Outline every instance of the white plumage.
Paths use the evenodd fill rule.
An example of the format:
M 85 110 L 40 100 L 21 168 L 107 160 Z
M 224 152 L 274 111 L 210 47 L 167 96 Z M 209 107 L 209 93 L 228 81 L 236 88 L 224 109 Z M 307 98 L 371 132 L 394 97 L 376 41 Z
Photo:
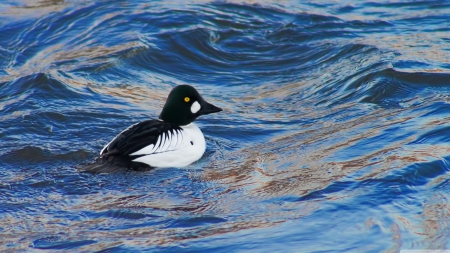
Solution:
M 184 130 L 175 131 L 174 134 L 162 134 L 158 139 L 156 144 L 145 147 L 131 154 L 132 155 L 144 155 L 133 160 L 135 162 L 141 162 L 149 165 L 153 167 L 184 167 L 200 159 L 206 149 L 206 145 L 204 137 L 200 129 L 193 123 L 180 127 Z

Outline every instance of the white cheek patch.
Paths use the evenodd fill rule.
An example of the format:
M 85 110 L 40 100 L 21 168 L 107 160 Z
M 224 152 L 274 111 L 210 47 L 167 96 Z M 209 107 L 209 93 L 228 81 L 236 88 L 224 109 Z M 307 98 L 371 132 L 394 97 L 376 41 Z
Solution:
M 191 105 L 191 112 L 194 114 L 198 112 L 201 108 L 200 104 L 196 101 Z

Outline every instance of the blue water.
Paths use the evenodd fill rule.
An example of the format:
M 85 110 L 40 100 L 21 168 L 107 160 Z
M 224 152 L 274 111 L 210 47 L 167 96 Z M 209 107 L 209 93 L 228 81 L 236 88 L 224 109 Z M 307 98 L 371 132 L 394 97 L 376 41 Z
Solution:
M 131 251 L 202 252 L 397 252 L 402 249 L 450 249 L 450 5 L 448 1 L 261 1 L 231 2 L 197 1 L 187 4 L 182 1 L 122 1 L 7 0 L 0 2 L 0 251 L 18 251 L 127 252 Z M 223 108 L 223 112 L 202 117 L 197 122 L 206 136 L 207 151 L 201 160 L 185 168 L 156 169 L 152 171 L 99 175 L 77 173 L 77 166 L 92 161 L 104 145 L 119 132 L 134 123 L 158 116 L 169 90 L 180 83 L 194 85 L 208 101 Z

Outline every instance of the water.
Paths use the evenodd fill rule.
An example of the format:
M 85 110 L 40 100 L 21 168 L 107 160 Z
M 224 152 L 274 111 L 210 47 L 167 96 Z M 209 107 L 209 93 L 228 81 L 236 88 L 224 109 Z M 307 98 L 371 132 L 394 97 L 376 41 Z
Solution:
M 448 172 L 450 168 L 450 4 L 446 1 L 378 1 L 374 2 L 336 1 L 273 1 L 221 2 L 105 1 L 22 0 L 0 2 L 0 251 L 62 250 L 76 252 L 108 251 L 217 252 L 396 252 L 402 249 L 450 249 L 450 178 Z M 76 166 L 93 160 L 103 146 L 120 131 L 132 124 L 158 115 L 172 86 L 186 83 L 196 86 L 208 101 L 223 108 L 223 112 L 202 117 L 197 122 L 207 138 L 207 151 L 202 159 L 189 167 L 104 175 L 79 174 Z

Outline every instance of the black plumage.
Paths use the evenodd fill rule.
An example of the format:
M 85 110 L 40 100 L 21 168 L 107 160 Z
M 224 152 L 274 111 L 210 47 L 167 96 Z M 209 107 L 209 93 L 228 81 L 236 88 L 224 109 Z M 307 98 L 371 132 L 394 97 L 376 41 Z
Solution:
M 147 164 L 131 161 L 143 155 L 130 155 L 151 144 L 156 145 L 158 140 L 159 136 L 165 133 L 165 137 L 169 133 L 173 134 L 179 131 L 182 131 L 182 128 L 173 124 L 158 120 L 147 120 L 131 126 L 115 137 L 102 151 L 100 155 L 94 163 L 85 166 L 79 169 L 81 172 L 100 173 L 109 173 L 118 171 L 123 169 L 144 170 L 153 168 Z M 159 146 L 163 144 L 163 141 L 160 141 Z

